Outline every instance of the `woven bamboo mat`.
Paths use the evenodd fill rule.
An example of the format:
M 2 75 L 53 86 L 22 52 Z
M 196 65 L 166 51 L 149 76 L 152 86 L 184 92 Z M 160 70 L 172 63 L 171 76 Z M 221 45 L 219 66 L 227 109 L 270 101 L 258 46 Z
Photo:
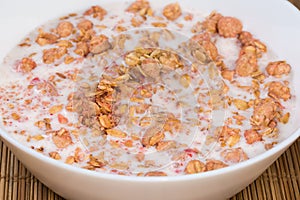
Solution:
M 235 196 L 230 199 L 233 200 L 300 200 L 300 137 L 290 148 L 255 181 L 245 189 Z M 1 158 L 0 165 L 1 166 L 0 171 L 1 176 L 0 185 L 0 200 L 59 200 L 64 199 L 57 195 L 45 186 L 34 177 L 16 158 L 2 142 L 0 142 L 0 154 Z
M 229 200 L 300 200 L 300 137 L 292 146 L 255 181 L 242 191 Z M 0 140 L 0 200 L 63 200 L 63 198 L 59 196 L 45 186 L 28 171 L 5 145 Z M 288 0 L 291 2 L 300 9 L 300 0 Z

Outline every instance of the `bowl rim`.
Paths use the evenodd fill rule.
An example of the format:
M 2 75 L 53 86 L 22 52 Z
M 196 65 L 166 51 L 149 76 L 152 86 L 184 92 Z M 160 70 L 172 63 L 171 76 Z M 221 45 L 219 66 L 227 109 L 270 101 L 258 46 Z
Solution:
M 129 176 L 125 176 L 113 174 L 98 172 L 89 170 L 74 166 L 58 161 L 39 153 L 32 149 L 19 142 L 7 133 L 0 126 L 0 138 L 4 143 L 9 142 L 8 146 L 11 145 L 19 149 L 27 154 L 32 156 L 40 161 L 58 168 L 66 170 L 72 173 L 76 173 L 81 175 L 88 176 L 96 178 L 117 181 L 144 182 L 159 182 L 188 181 L 198 179 L 205 179 L 209 177 L 212 177 L 240 170 L 248 166 L 253 165 L 275 154 L 288 147 L 295 141 L 300 137 L 300 127 L 292 134 L 288 137 L 272 148 L 254 157 L 242 162 L 223 168 L 196 174 L 161 177 L 149 177 Z M 289 9 L 294 16 L 300 19 L 300 12 L 293 4 L 288 1 L 284 0 L 276 0 L 281 3 Z M 277 1 L 272 0 L 273 3 Z

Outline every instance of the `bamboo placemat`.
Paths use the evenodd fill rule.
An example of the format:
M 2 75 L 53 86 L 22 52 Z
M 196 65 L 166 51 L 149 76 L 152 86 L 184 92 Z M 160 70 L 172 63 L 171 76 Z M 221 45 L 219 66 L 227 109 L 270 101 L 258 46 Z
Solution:
M 300 137 L 292 146 L 255 181 L 242 191 L 229 200 L 300 200 Z M 31 174 L 4 144 L 1 140 L 0 143 L 0 200 L 63 200 L 63 198 L 59 196 L 49 189 Z M 288 0 L 292 3 L 300 9 L 300 0 Z
M 300 137 L 289 149 L 256 180 L 250 185 L 231 199 L 232 200 L 300 200 Z M 61 200 L 63 199 L 49 189 L 36 179 L 16 158 L 2 142 L 0 142 L 0 153 L 1 159 L 0 163 L 1 167 L 0 172 L 1 176 L 0 185 L 0 200 L 6 200 Z

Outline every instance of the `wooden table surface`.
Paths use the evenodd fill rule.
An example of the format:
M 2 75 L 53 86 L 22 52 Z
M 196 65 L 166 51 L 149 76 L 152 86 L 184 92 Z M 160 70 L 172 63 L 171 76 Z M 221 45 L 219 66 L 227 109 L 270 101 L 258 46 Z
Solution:
M 300 137 L 286 152 L 255 181 L 242 191 L 230 199 L 233 200 L 300 200 Z M 12 199 L 25 200 L 58 200 L 63 199 L 45 186 L 38 180 L 24 167 L 7 147 L 0 140 L 0 196 L 0 200 L 8 200 Z M 300 9 L 300 0 L 288 0 L 292 3 Z

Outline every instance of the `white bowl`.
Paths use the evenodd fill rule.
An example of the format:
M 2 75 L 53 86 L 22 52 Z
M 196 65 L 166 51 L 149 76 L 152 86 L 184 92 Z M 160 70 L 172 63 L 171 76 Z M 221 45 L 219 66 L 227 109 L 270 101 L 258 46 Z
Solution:
M 293 127 L 288 134 L 287 138 L 270 150 L 256 157 L 233 166 L 201 174 L 173 177 L 129 177 L 104 174 L 73 167 L 54 160 L 38 153 L 20 144 L 4 131 L 0 129 L 1 138 L 28 169 L 40 180 L 57 193 L 68 199 L 98 199 L 113 200 L 122 199 L 163 200 L 170 199 L 174 200 L 211 199 L 225 199 L 237 193 L 253 181 L 293 143 L 299 136 L 300 132 L 299 128 L 300 114 L 292 121 Z M 190 0 L 179 1 L 183 8 L 200 10 L 208 13 L 215 9 L 225 15 L 235 16 L 241 19 L 246 29 L 254 33 L 282 58 L 287 60 L 293 67 L 295 92 L 296 96 L 300 97 L 300 79 L 295 76 L 300 75 L 300 24 L 300 12 L 285 0 L 254 0 L 250 1 L 230 0 L 216 0 L 212 1 L 200 0 L 196 1 Z M 32 0 L 12 0 L 0 2 L 0 22 L 1 26 L 0 49 L 0 60 L 2 60 L 5 54 L 23 37 L 31 30 L 37 26 L 53 18 L 97 4 L 116 3 L 122 0 L 90 1 L 74 0 L 70 1 L 50 0 L 46 1 Z M 296 114 L 300 109 L 300 100 L 296 98 Z M 155 1 L 163 6 L 171 1 Z

